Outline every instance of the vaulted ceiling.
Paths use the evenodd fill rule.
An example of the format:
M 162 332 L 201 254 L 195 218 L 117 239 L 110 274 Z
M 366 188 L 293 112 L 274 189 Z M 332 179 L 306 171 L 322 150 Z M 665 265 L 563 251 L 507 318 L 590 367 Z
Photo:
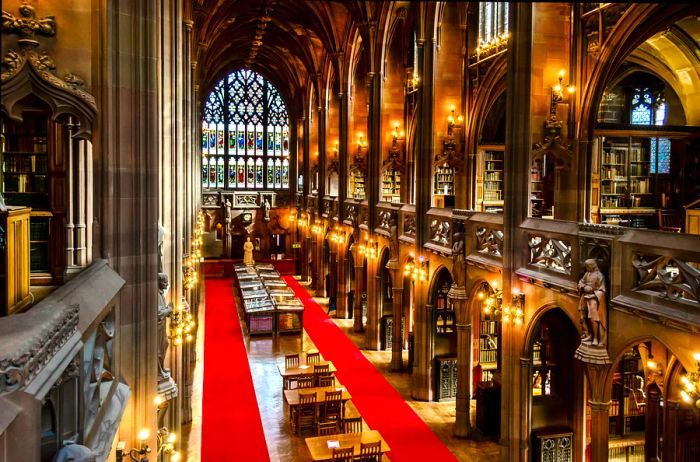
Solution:
M 308 90 L 309 82 L 320 82 L 323 74 L 329 72 L 330 62 L 343 48 L 349 37 L 353 16 L 362 17 L 364 9 L 363 2 L 322 2 L 311 0 L 194 0 L 193 15 L 196 45 L 198 49 L 197 66 L 201 94 L 206 95 L 216 82 L 232 71 L 247 67 L 260 73 L 274 83 L 288 102 L 301 102 L 300 93 Z

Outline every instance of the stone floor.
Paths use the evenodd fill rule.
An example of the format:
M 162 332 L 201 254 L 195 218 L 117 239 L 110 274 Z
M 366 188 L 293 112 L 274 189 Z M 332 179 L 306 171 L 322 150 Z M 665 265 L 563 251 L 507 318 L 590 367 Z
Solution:
M 289 426 L 288 413 L 285 408 L 282 392 L 282 381 L 277 369 L 277 364 L 281 363 L 285 354 L 305 351 L 314 347 L 313 343 L 306 333 L 302 335 L 282 335 L 274 337 L 267 336 L 247 338 L 247 345 L 250 366 L 271 461 L 307 462 L 310 458 L 303 438 L 291 434 Z M 410 396 L 410 374 L 405 372 L 401 373 L 391 372 L 389 368 L 391 351 L 363 351 L 364 355 L 374 364 L 401 395 L 460 461 L 494 461 L 499 459 L 499 446 L 494 441 L 478 441 L 459 439 L 452 436 L 452 427 L 455 417 L 455 402 L 422 402 L 413 400 Z M 187 461 L 198 461 L 200 439 L 197 418 L 189 435 Z M 335 319 L 336 324 L 353 340 L 356 345 L 360 345 L 363 336 L 352 332 L 352 320 Z M 193 407 L 201 409 L 201 397 L 195 384 L 195 394 Z M 472 402 L 472 421 L 474 417 L 474 403 Z M 195 416 L 201 415 L 201 411 L 194 410 Z M 198 345 L 203 339 L 200 334 L 197 340 Z M 325 303 L 325 299 L 317 299 L 320 303 Z M 198 327 L 202 329 L 202 321 Z M 198 360 L 202 357 L 198 352 Z

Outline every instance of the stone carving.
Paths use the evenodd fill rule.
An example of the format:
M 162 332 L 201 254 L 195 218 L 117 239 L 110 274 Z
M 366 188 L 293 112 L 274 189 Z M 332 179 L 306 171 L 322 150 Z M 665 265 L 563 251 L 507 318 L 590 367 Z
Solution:
M 399 256 L 398 224 L 397 223 L 397 212 L 389 212 L 389 220 L 388 224 L 390 247 L 391 259 L 398 260 Z
M 322 214 L 327 217 L 330 217 L 332 213 L 332 205 L 333 205 L 331 200 L 324 200 L 323 203 L 323 210 Z
M 95 462 L 97 459 L 97 454 L 87 447 L 79 444 L 74 444 L 70 443 L 63 447 L 57 452 L 52 461 L 53 462 Z
M 358 219 L 357 214 L 358 214 L 358 210 L 356 206 L 354 205 L 349 205 L 347 206 L 346 207 L 346 220 L 344 221 L 349 221 L 352 226 L 357 226 Z
M 461 222 L 455 222 L 452 238 L 452 274 L 455 279 L 453 285 L 459 288 L 464 287 L 465 283 L 464 264 L 465 256 L 464 233 L 464 224 Z
M 528 243 L 530 251 L 530 264 L 542 267 L 546 269 L 553 270 L 567 274 L 571 274 L 571 244 L 568 242 L 552 238 L 541 236 L 531 235 Z
M 379 220 L 379 227 L 388 231 L 390 227 L 390 223 L 392 219 L 392 211 L 380 211 L 378 216 Z
M 652 256 L 635 253 L 632 258 L 632 264 L 637 272 L 638 278 L 636 284 L 631 290 L 637 291 L 648 290 L 654 292 L 660 297 L 672 300 L 683 300 L 690 301 L 696 304 L 700 303 L 700 271 L 688 263 L 671 256 Z
M 407 215 L 404 217 L 403 234 L 410 235 L 415 235 L 416 231 L 416 227 L 415 216 L 411 215 Z
M 441 245 L 447 246 L 449 244 L 450 234 L 450 223 L 446 221 L 440 221 L 436 219 L 431 222 L 430 231 L 431 239 L 435 242 Z
M 45 323 L 40 335 L 34 336 L 16 348 L 11 357 L 0 357 L 0 394 L 15 391 L 22 388 L 38 374 L 41 370 L 77 330 L 79 307 L 77 304 L 57 311 L 53 316 L 51 320 Z
M 599 347 L 605 347 L 607 339 L 606 304 L 606 290 L 605 279 L 598 267 L 596 260 L 592 259 L 585 260 L 586 272 L 579 281 L 578 286 L 581 295 L 578 309 L 582 328 L 582 343 L 584 343 Z
M 244 253 L 243 264 L 250 266 L 254 265 L 253 252 L 254 246 L 249 237 L 247 237 L 245 242 L 243 246 Z
M 234 194 L 234 207 L 251 207 L 249 206 L 256 207 L 257 205 L 257 194 L 248 194 L 242 193 L 244 194 Z
M 114 379 L 113 362 L 113 353 L 115 330 L 114 313 L 112 310 L 96 327 L 89 335 L 83 348 L 83 372 L 84 425 L 85 433 L 89 434 L 109 393 L 111 383 Z
M 231 228 L 232 218 L 231 209 L 231 205 L 230 201 L 226 197 L 223 207 L 224 223 L 224 227 L 222 235 L 223 239 L 223 252 L 226 257 L 230 256 L 230 251 L 232 242 Z
M 7 11 L 2 10 L 2 29 L 4 33 L 14 33 L 20 36 L 18 43 L 20 51 L 9 50 L 1 63 L 7 69 L 2 74 L 0 78 L 3 85 L 3 102 L 8 112 L 12 113 L 17 99 L 21 99 L 23 85 L 27 80 L 36 79 L 32 74 L 22 71 L 30 66 L 40 78 L 32 84 L 39 86 L 55 100 L 51 102 L 58 107 L 69 105 L 76 113 L 81 123 L 77 135 L 90 132 L 92 123 L 97 111 L 96 104 L 93 96 L 83 90 L 78 83 L 83 81 L 79 77 L 69 74 L 66 80 L 59 78 L 51 72 L 57 67 L 45 51 L 37 52 L 38 43 L 36 35 L 53 36 L 56 32 L 55 17 L 36 18 L 35 8 L 25 3 L 19 7 L 20 17 L 16 17 Z M 17 94 L 17 98 L 4 96 Z M 56 88 L 62 92 L 55 92 Z
M 263 220 L 267 222 L 271 221 L 270 220 L 270 203 L 267 198 L 266 196 L 263 200 L 262 204 L 263 214 Z
M 491 255 L 498 256 L 502 255 L 501 250 L 503 243 L 504 233 L 500 230 L 484 227 L 480 227 L 475 231 L 476 241 L 476 247 L 478 252 L 485 253 Z
M 203 205 L 206 206 L 214 206 L 218 204 L 218 196 L 214 194 L 204 194 L 203 197 Z
M 170 377 L 170 371 L 165 365 L 165 360 L 169 344 L 166 327 L 167 319 L 173 312 L 172 302 L 166 302 L 165 296 L 167 292 L 169 284 L 167 273 L 162 272 L 158 274 L 158 303 L 157 314 L 158 336 L 158 382 L 160 383 L 169 381 Z

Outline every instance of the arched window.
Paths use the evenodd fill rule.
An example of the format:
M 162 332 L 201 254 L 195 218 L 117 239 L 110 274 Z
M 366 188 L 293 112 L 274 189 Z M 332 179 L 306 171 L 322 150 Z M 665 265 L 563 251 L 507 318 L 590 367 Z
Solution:
M 647 88 L 636 88 L 632 96 L 630 112 L 630 122 L 634 125 L 664 125 L 666 117 L 666 104 L 663 96 L 659 94 L 655 95 Z M 671 143 L 669 138 L 650 138 L 650 173 L 670 173 Z
M 508 2 L 479 2 L 479 46 L 487 45 L 492 42 L 508 33 Z
M 289 125 L 286 107 L 277 89 L 259 74 L 249 70 L 238 70 L 219 81 L 206 100 L 202 125 L 202 184 L 204 188 L 233 189 L 271 189 L 288 188 Z

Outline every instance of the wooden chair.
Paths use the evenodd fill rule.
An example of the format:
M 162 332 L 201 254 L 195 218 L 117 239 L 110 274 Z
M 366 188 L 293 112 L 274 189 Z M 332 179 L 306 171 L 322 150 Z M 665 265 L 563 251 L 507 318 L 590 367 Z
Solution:
M 309 375 L 310 376 L 300 376 L 300 377 L 296 379 L 296 388 L 299 389 L 310 388 L 314 387 L 314 380 L 313 376 Z
M 311 365 L 312 364 L 318 364 L 320 361 L 320 352 L 316 351 L 310 351 L 312 352 L 307 352 L 306 356 L 306 360 L 307 364 Z
M 362 417 L 346 417 L 342 422 L 342 429 L 343 433 L 361 433 L 363 430 Z
M 319 421 L 322 422 L 341 422 L 343 417 L 342 390 L 330 391 L 326 392 L 325 397 L 321 407 Z
M 321 387 L 335 387 L 335 377 L 331 376 L 320 376 L 318 379 L 318 386 Z
M 332 460 L 336 461 L 351 462 L 355 459 L 353 459 L 354 451 L 354 447 L 350 446 L 351 447 L 345 447 L 333 448 L 332 456 Z
M 326 436 L 340 433 L 339 430 L 339 422 L 318 422 L 317 425 L 317 432 L 316 432 L 318 436 Z
M 299 365 L 299 354 L 297 353 L 293 354 L 285 355 L 285 369 L 289 369 L 298 367 Z
M 359 458 L 354 460 L 361 462 L 380 462 L 382 457 L 381 448 L 381 441 L 374 441 L 376 442 L 365 443 L 361 443 L 360 448 L 360 454 Z
M 312 392 L 308 393 L 299 391 L 299 405 L 296 414 L 296 431 L 299 435 L 303 434 L 304 430 L 309 430 L 312 434 L 316 432 L 317 414 L 316 410 L 317 394 L 316 392 Z
M 328 364 L 322 365 L 318 365 L 318 364 L 314 366 L 314 374 L 316 386 L 319 386 L 321 376 L 322 377 L 327 377 L 331 376 L 332 378 L 332 374 L 330 371 L 330 367 Z
M 658 215 L 659 229 L 663 231 L 681 233 L 683 226 L 683 218 L 682 211 L 672 210 L 666 210 L 658 209 Z

